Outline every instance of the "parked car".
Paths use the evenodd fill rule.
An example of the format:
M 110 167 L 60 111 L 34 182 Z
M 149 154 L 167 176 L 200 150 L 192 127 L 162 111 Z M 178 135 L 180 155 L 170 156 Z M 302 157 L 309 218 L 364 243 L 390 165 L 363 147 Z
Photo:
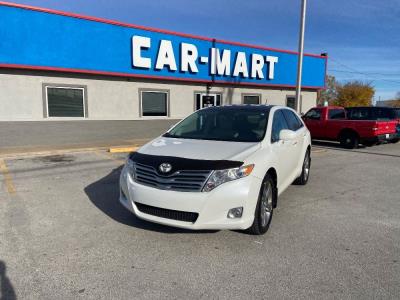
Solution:
M 397 108 L 385 107 L 369 107 L 350 107 L 346 109 L 347 118 L 351 120 L 378 120 L 382 121 L 383 120 L 387 121 L 389 120 L 393 121 L 397 121 L 397 129 L 398 137 L 394 137 L 388 141 L 392 143 L 398 143 L 400 139 L 400 108 L 396 109 Z
M 209 107 L 197 111 L 180 122 L 163 135 L 148 143 L 129 156 L 120 176 L 120 202 L 138 217 L 152 222 L 189 229 L 245 229 L 254 234 L 263 234 L 268 230 L 279 196 L 292 182 L 302 185 L 308 183 L 311 161 L 311 136 L 305 125 L 293 110 L 286 107 L 258 105 L 232 105 L 234 106 Z
M 360 143 L 369 146 L 373 145 L 378 142 L 387 141 L 394 141 L 399 138 L 398 128 L 396 128 L 397 122 L 389 120 L 348 120 L 346 111 L 343 107 L 331 106 L 326 107 L 315 107 L 309 110 L 303 117 L 304 121 L 311 133 L 312 138 L 326 140 L 339 141 L 342 146 L 349 149 L 357 148 Z

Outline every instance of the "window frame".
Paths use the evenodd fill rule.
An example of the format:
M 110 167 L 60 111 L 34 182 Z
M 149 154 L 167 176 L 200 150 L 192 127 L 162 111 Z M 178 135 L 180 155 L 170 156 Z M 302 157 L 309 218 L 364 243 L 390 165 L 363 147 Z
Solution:
M 290 109 L 284 108 L 285 109 L 281 109 L 283 115 L 286 120 L 287 125 L 289 126 L 289 130 L 296 132 L 304 127 L 304 125 L 300 118 L 298 117 L 297 113 L 296 113 Z M 291 129 L 290 126 L 290 121 L 288 120 L 288 116 L 285 115 L 285 111 L 290 115 L 291 113 L 297 124 L 299 125 L 296 130 Z
M 241 104 L 245 104 L 244 101 L 245 97 L 248 96 L 257 96 L 258 98 L 258 104 L 249 104 L 252 105 L 260 105 L 262 100 L 262 94 L 260 93 L 242 93 L 241 96 Z
M 170 118 L 170 90 L 168 89 L 159 89 L 143 88 L 139 88 L 138 92 L 139 94 L 139 117 L 145 119 L 163 119 Z M 143 99 L 142 95 L 146 92 L 155 93 L 162 93 L 166 94 L 166 115 L 164 116 L 144 116 L 143 113 Z
M 306 120 L 319 121 L 322 119 L 322 110 L 319 108 L 312 108 L 304 114 L 304 117 Z M 311 112 L 312 111 L 319 111 L 319 119 L 311 118 L 307 117 L 307 114 Z
M 88 109 L 87 90 L 87 86 L 85 85 L 65 84 L 47 83 L 43 83 L 42 86 L 43 109 L 43 117 L 47 119 L 63 120 L 70 119 L 76 120 L 83 119 L 87 119 L 88 117 Z M 69 89 L 82 90 L 82 92 L 83 116 L 78 117 L 68 116 L 63 117 L 61 116 L 49 116 L 48 95 L 48 88 Z
M 286 118 L 283 113 L 282 110 L 284 109 L 278 109 L 273 112 L 273 114 L 271 124 L 270 143 L 271 145 L 276 143 L 280 141 L 279 136 L 277 141 L 273 139 L 274 132 L 273 134 L 275 120 L 274 119 L 275 115 L 278 113 L 280 113 L 283 119 L 287 126 L 286 130 L 287 129 L 290 130 L 289 125 L 287 122 Z
M 302 111 L 302 107 L 301 107 L 302 105 L 299 106 L 299 102 L 298 104 L 296 100 L 296 95 L 286 95 L 285 102 L 285 106 L 290 108 L 292 108 L 287 105 L 288 103 L 288 98 L 294 98 L 295 103 L 295 107 L 291 109 L 297 111 L 297 109 L 298 107 L 300 112 Z M 302 104 L 302 95 L 300 95 L 300 104 Z

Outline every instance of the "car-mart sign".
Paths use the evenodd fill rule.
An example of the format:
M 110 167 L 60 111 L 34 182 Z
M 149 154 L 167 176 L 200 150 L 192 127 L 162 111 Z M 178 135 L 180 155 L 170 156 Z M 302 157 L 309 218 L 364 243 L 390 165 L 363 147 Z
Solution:
M 171 40 L 161 40 L 158 47 L 157 55 L 154 61 L 149 57 L 144 57 L 142 51 L 151 48 L 151 37 L 137 36 L 132 37 L 132 63 L 135 68 L 162 70 L 166 68 L 171 71 L 190 72 L 194 74 L 199 74 L 198 63 L 202 64 L 209 65 L 209 74 L 213 75 L 263 79 L 266 77 L 270 80 L 274 79 L 274 75 L 275 65 L 278 61 L 278 57 L 253 53 L 250 56 L 251 59 L 248 63 L 246 53 L 243 51 L 236 52 L 234 60 L 230 49 L 221 49 L 212 47 L 206 55 L 200 57 L 197 46 L 192 43 L 187 43 L 183 42 L 179 44 L 179 59 L 177 63 L 176 55 Z M 265 77 L 266 62 L 268 70 Z
M 109 75 L 184 81 L 274 86 L 294 86 L 296 81 L 297 54 L 292 52 L 217 40 L 164 31 L 110 21 L 38 9 L 3 3 L 0 7 L 0 27 L 8 30 L 0 30 L 0 67 L 29 68 L 70 72 L 77 72 Z M 303 65 L 303 86 L 316 89 L 324 87 L 326 58 L 316 55 L 305 55 Z

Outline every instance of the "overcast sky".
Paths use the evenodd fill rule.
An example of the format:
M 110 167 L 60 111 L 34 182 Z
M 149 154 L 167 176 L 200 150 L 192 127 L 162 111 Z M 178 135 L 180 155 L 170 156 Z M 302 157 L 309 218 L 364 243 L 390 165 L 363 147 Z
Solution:
M 297 50 L 300 4 L 300 0 L 160 0 L 111 0 L 15 0 L 14 2 L 94 16 L 147 26 L 216 38 L 291 50 Z M 355 80 L 356 79 L 372 83 L 377 90 L 375 100 L 392 98 L 400 89 L 400 0 L 308 0 L 305 45 L 306 52 L 319 54 L 325 52 L 329 54 L 328 73 L 336 76 L 339 81 Z

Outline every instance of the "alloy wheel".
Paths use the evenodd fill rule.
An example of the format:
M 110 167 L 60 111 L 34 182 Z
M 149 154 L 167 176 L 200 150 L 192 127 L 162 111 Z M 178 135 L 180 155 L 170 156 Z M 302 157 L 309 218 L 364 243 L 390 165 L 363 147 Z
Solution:
M 264 185 L 262 193 L 261 204 L 260 215 L 261 213 L 261 224 L 263 227 L 267 226 L 270 220 L 272 215 L 273 205 L 273 201 L 272 186 L 270 182 L 266 182 Z

